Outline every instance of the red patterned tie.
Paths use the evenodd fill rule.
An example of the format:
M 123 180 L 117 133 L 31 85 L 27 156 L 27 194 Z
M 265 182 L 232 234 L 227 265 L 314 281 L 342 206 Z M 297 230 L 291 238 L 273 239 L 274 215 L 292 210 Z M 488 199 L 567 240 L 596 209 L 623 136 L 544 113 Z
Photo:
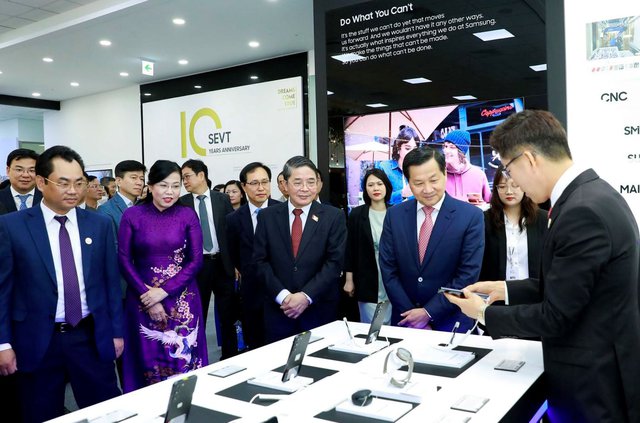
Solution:
M 418 244 L 418 248 L 420 263 L 422 264 L 425 256 L 428 243 L 432 232 L 433 226 L 433 222 L 431 216 L 434 209 L 433 207 L 426 205 L 422 207 L 422 209 L 425 215 L 425 219 L 421 226 L 419 235 Z
M 298 252 L 298 250 L 302 236 L 302 221 L 300 216 L 304 210 L 295 208 L 292 213 L 295 215 L 291 231 L 291 237 L 293 256 L 296 257 Z

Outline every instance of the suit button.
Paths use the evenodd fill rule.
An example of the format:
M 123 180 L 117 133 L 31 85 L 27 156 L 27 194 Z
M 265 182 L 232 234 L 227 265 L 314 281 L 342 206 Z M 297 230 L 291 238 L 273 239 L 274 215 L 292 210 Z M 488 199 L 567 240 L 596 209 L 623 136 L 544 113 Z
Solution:
M 417 279 L 419 283 L 423 282 L 423 278 L 422 277 L 418 277 L 418 279 Z
M 297 266 L 294 266 L 293 271 L 296 272 L 297 272 Z

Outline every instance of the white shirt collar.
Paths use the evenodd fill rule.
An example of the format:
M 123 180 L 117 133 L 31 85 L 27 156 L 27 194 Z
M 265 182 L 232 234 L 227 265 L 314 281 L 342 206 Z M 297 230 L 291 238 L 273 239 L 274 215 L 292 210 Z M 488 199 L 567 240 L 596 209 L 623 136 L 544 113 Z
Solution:
M 553 188 L 550 197 L 551 207 L 553 207 L 564 191 L 573 180 L 579 175 L 587 169 L 585 169 L 574 164 L 572 164 L 561 176 L 556 183 Z
M 300 208 L 303 210 L 303 214 L 308 215 L 310 209 L 313 202 L 308 205 Z M 292 205 L 291 201 L 288 201 L 288 206 L 289 214 L 292 214 L 293 210 L 298 207 L 296 207 Z
M 205 200 L 208 199 L 208 198 L 210 194 L 208 190 L 202 193 L 203 194 L 198 194 L 194 192 L 192 192 L 192 194 L 194 198 L 194 200 L 199 199 L 197 198 L 201 195 L 205 196 Z
M 118 191 L 117 190 L 116 194 L 119 195 L 124 202 L 127 207 L 131 207 L 133 204 L 134 203 L 125 196 Z
M 13 199 L 14 198 L 19 195 L 23 195 L 23 194 L 20 193 L 15 190 L 12 185 L 10 185 L 10 189 L 12 194 Z M 35 186 L 33 189 L 25 194 L 24 195 L 28 195 L 34 196 L 35 194 Z
M 441 198 L 433 207 L 437 213 L 438 212 L 441 208 L 446 195 L 446 194 L 447 193 L 443 194 Z M 424 205 L 421 203 L 416 199 L 416 203 L 417 211 L 420 211 Z
M 47 225 L 53 221 L 55 217 L 60 215 L 48 207 L 46 205 L 44 201 L 40 201 L 40 205 L 44 218 L 45 223 Z M 74 208 L 67 212 L 66 216 L 71 223 L 77 224 L 77 220 L 76 209 Z
M 260 209 L 264 209 L 267 208 L 268 204 L 268 200 L 267 200 L 259 207 L 257 207 L 249 201 L 248 202 L 249 207 L 250 215 L 253 215 L 258 208 Z

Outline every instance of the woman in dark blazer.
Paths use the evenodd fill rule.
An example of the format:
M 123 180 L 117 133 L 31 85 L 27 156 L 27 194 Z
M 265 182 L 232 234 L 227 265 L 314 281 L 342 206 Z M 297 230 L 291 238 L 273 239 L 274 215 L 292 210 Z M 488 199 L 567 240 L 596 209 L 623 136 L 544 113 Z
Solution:
M 501 165 L 495 175 L 489 209 L 484 213 L 485 227 L 485 247 L 482 267 L 479 280 L 485 281 L 535 278 L 539 277 L 540 256 L 547 227 L 547 218 L 546 211 L 541 210 L 520 188 L 513 180 L 506 178 Z
M 385 172 L 380 169 L 375 168 L 367 171 L 364 176 L 362 186 L 364 205 L 354 208 L 350 213 L 347 224 L 348 232 L 345 262 L 345 280 L 344 291 L 350 296 L 355 296 L 358 301 L 361 322 L 370 323 L 374 313 L 377 303 L 388 299 L 381 277 L 378 261 L 378 247 L 385 215 L 393 191 L 391 183 Z M 391 307 L 388 307 L 384 320 L 384 324 L 390 324 L 391 318 Z

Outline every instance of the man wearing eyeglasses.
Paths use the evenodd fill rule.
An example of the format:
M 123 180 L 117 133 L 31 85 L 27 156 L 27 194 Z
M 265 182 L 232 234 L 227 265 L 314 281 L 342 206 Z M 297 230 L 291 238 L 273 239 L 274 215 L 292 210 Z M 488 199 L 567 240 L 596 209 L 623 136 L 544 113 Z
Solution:
M 229 251 L 226 232 L 226 215 L 234 211 L 227 195 L 210 189 L 208 167 L 200 160 L 189 159 L 182 166 L 182 175 L 184 187 L 189 193 L 179 198 L 182 204 L 195 210 L 199 218 L 203 234 L 203 265 L 197 277 L 197 281 L 201 298 L 203 314 L 206 322 L 212 292 L 219 322 L 219 335 L 222 360 L 238 354 L 238 347 L 234 323 L 238 320 L 239 311 L 237 305 L 237 298 L 234 285 L 235 274 Z
M 336 319 L 340 288 L 340 280 L 346 242 L 346 219 L 342 210 L 313 201 L 318 191 L 318 170 L 313 162 L 303 156 L 294 156 L 285 163 L 283 173 L 289 198 L 287 202 L 269 207 L 260 212 L 256 229 L 254 247 L 254 257 L 259 277 L 266 290 L 265 315 L 266 342 L 273 342 L 332 321 Z
M 10 186 L 0 190 L 0 202 L 7 213 L 26 209 L 38 204 L 41 200 L 42 196 L 40 192 L 36 189 L 35 166 L 38 154 L 31 150 L 21 148 L 13 151 L 8 155 L 6 171 L 10 181 Z
M 257 277 L 256 267 L 253 260 L 254 236 L 258 214 L 268 207 L 280 203 L 270 198 L 271 190 L 271 171 L 269 167 L 259 162 L 254 162 L 246 165 L 240 172 L 239 179 L 249 201 L 237 210 L 227 216 L 227 230 L 230 252 L 234 267 L 240 272 L 240 291 L 244 340 L 247 348 L 254 349 L 265 345 L 264 334 L 264 290 Z
M 43 193 L 43 200 L 39 205 L 17 213 L 10 213 L 0 217 L 0 256 L 4 257 L 0 271 L 0 375 L 17 374 L 22 421 L 29 423 L 45 421 L 63 415 L 65 384 L 70 381 L 76 401 L 81 408 L 112 398 L 120 394 L 115 373 L 114 359 L 122 353 L 124 348 L 118 266 L 113 235 L 109 220 L 104 216 L 77 208 L 79 192 L 86 189 L 82 160 L 76 152 L 64 146 L 53 146 L 40 155 L 35 166 L 37 188 Z
M 491 138 L 491 146 L 500 153 L 507 176 L 513 179 L 534 202 L 541 203 L 550 199 L 552 207 L 549 216 L 547 233 L 542 253 L 540 278 L 510 281 L 479 282 L 468 287 L 462 300 L 447 294 L 448 299 L 459 306 L 465 314 L 485 324 L 491 336 L 541 337 L 549 408 L 548 417 L 554 422 L 640 422 L 640 362 L 637 355 L 640 350 L 640 313 L 638 297 L 640 247 L 638 227 L 629 206 L 616 190 L 600 178 L 593 169 L 584 169 L 573 163 L 565 131 L 555 117 L 546 111 L 525 111 L 511 116 L 495 129 Z M 507 305 L 488 305 L 473 292 L 490 294 L 490 303 L 504 300 Z

